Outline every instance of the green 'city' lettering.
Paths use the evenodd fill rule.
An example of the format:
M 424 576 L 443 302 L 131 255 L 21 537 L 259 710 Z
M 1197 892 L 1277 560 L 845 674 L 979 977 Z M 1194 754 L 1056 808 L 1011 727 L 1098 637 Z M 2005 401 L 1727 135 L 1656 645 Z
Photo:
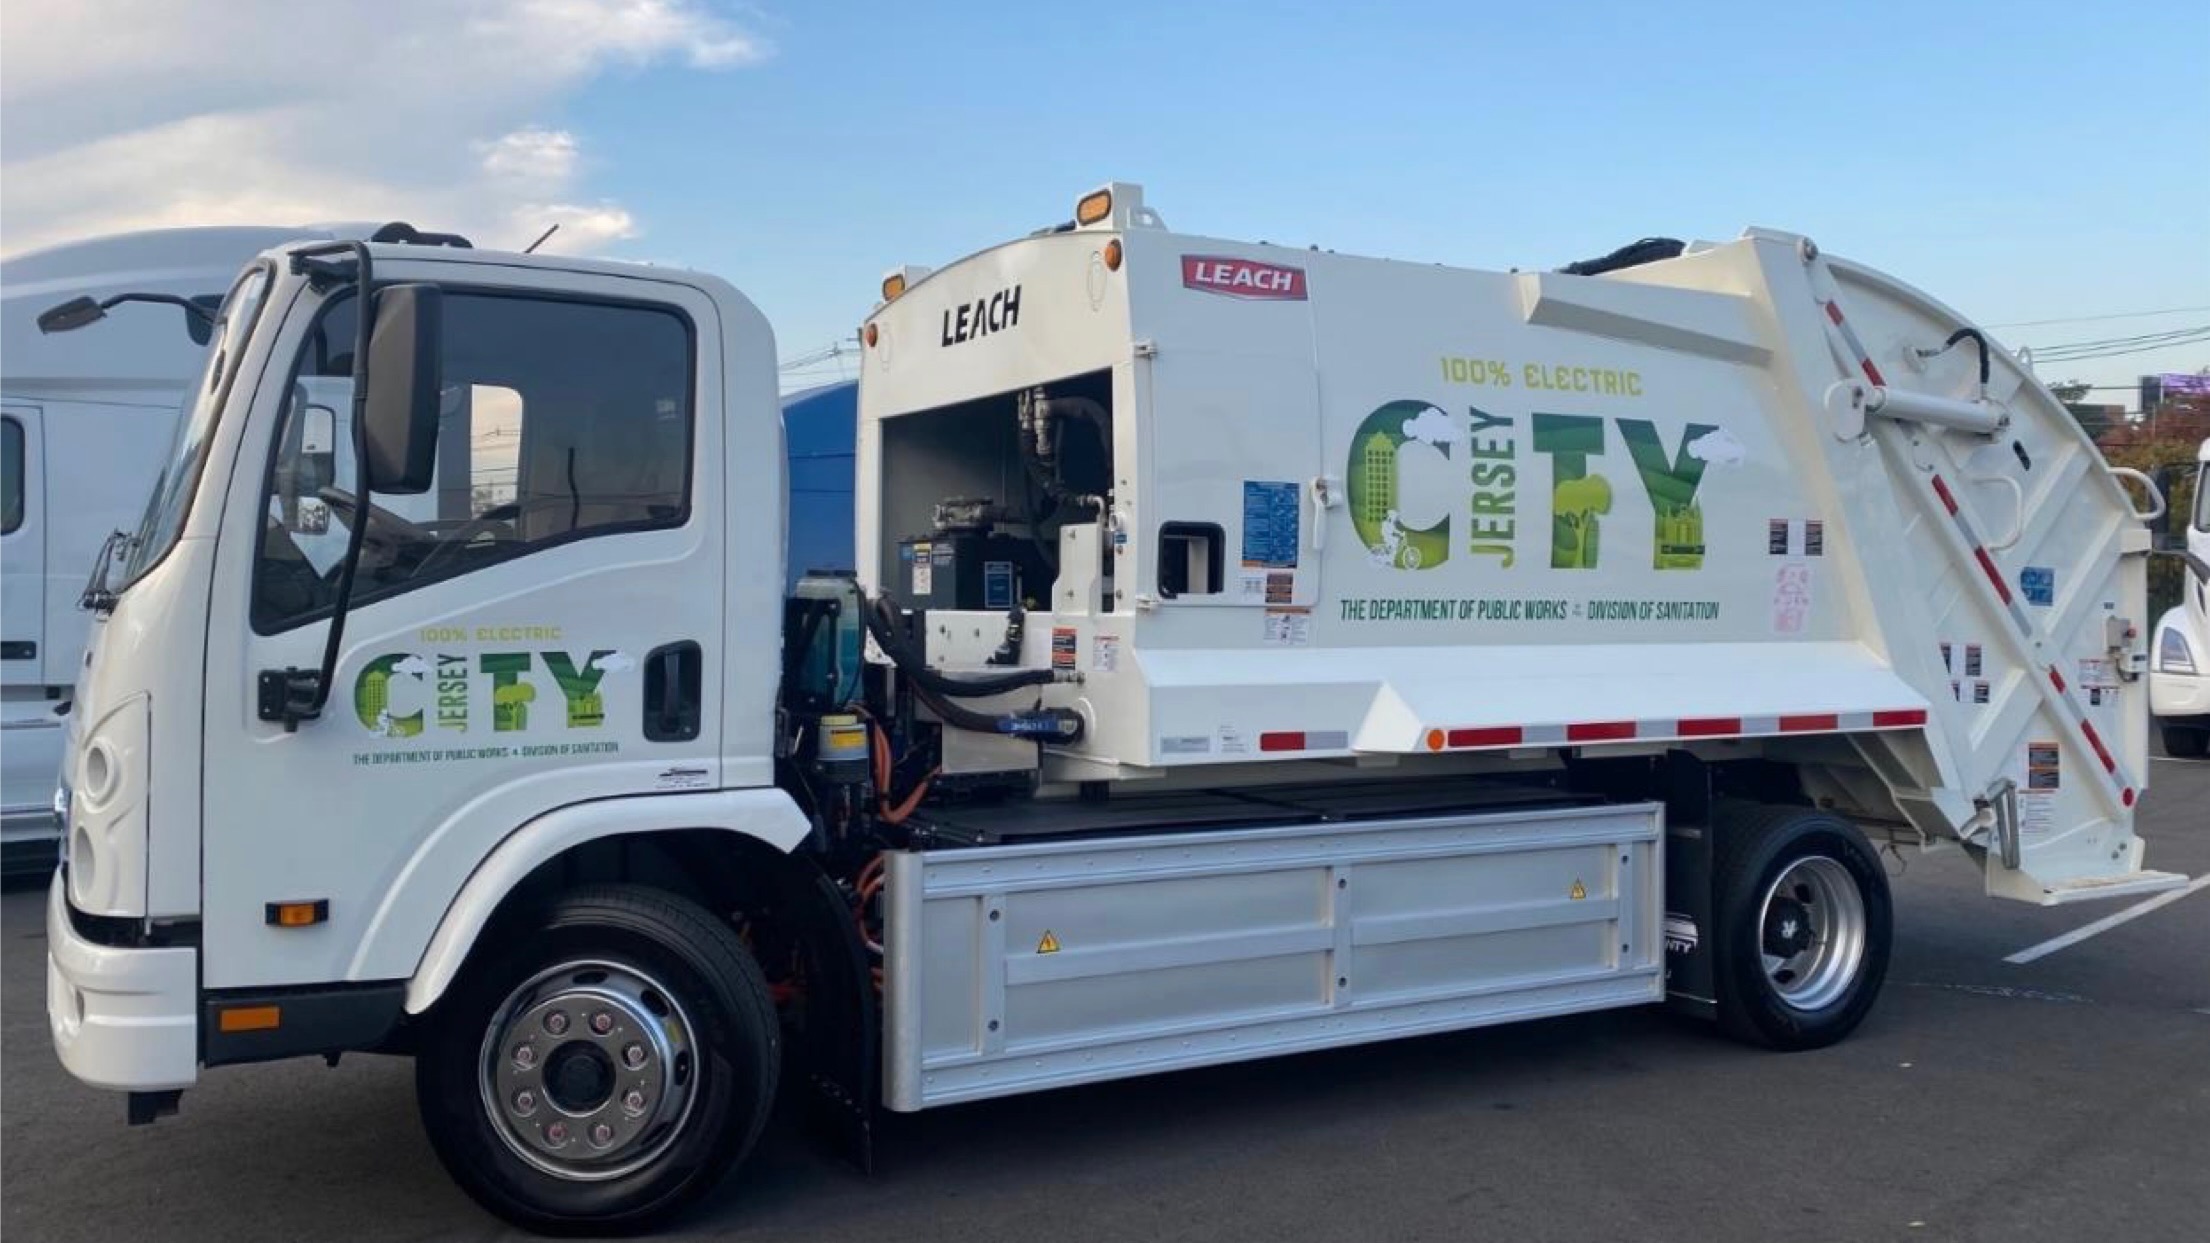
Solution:
M 597 663 L 614 653 L 609 649 L 593 651 L 580 672 L 576 669 L 570 656 L 564 652 L 542 652 L 541 656 L 562 692 L 566 703 L 567 723 L 570 728 L 600 727 L 604 721 L 604 704 L 596 689 L 605 672 Z

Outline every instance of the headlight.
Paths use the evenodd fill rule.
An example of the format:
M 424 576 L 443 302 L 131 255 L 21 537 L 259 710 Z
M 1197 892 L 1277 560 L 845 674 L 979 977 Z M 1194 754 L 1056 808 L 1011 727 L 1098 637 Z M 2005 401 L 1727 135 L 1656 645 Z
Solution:
M 2158 643 L 2155 668 L 2157 672 L 2194 675 L 2197 671 L 2189 645 L 2180 630 L 2175 627 L 2168 627 L 2160 632 Z

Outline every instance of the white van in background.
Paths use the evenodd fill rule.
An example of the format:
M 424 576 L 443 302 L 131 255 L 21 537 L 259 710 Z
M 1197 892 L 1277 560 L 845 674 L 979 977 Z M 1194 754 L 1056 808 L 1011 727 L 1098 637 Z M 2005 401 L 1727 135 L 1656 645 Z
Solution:
M 289 240 L 339 236 L 327 227 L 189 227 L 119 234 L 29 252 L 0 262 L 0 557 L 0 811 L 0 851 L 7 873 L 51 867 L 54 835 L 51 801 L 63 745 L 63 717 L 87 633 L 78 601 L 97 552 L 110 532 L 136 528 L 153 480 L 173 440 L 183 394 L 205 366 L 208 320 L 241 265 L 253 255 Z M 104 322 L 70 334 L 41 332 L 40 314 L 80 296 L 103 302 L 124 294 L 171 295 L 203 304 L 208 317 L 157 302 L 120 301 L 107 309 Z

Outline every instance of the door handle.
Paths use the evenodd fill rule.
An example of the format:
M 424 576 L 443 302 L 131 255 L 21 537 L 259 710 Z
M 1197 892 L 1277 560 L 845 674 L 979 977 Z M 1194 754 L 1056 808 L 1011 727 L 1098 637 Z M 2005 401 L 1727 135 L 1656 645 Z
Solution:
M 677 742 L 695 739 L 701 731 L 702 652 L 698 642 L 686 640 L 655 647 L 645 659 L 643 736 L 651 742 Z

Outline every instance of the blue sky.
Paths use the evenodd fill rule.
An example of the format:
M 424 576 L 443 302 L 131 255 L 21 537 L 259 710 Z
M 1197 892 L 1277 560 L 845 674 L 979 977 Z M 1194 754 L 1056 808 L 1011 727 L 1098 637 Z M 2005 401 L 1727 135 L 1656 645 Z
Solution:
M 2097 4 L 1454 3 L 1001 5 L 709 0 L 316 0 L 313 29 L 346 57 L 284 56 L 264 35 L 302 22 L 293 0 L 11 0 L 0 12 L 0 249 L 12 252 L 77 235 L 159 225 L 403 218 L 515 247 L 558 220 L 557 248 L 688 264 L 731 277 L 769 313 L 787 359 L 849 334 L 892 265 L 943 262 L 1066 217 L 1080 192 L 1109 179 L 1137 181 L 1175 229 L 1476 267 L 1550 267 L 1649 234 L 1725 239 L 1751 223 L 1807 232 L 1832 251 L 1887 269 L 1990 325 L 2189 307 L 2166 315 L 1998 328 L 2007 344 L 2041 346 L 2210 326 L 2210 4 L 2108 0 Z M 2043 377 L 2126 384 L 2140 371 L 2210 367 L 2210 342 L 2047 368 Z
M 938 263 L 1066 216 L 1079 191 L 1111 178 L 1135 179 L 1176 229 L 1474 266 L 1555 265 L 1649 233 L 1728 238 L 1750 222 L 1806 232 L 1991 322 L 2210 304 L 2210 99 L 2202 75 L 2210 8 L 2120 1 L 2092 5 L 1472 4 L 1023 6 L 1017 19 L 990 5 L 803 6 L 765 22 L 774 56 L 737 74 L 608 76 L 574 99 L 568 113 L 650 233 L 615 250 L 679 258 L 737 279 L 774 318 L 786 358 L 827 342 L 857 322 L 882 271 L 898 262 Z M 2011 343 L 2050 344 L 2210 324 L 2210 309 L 2184 315 L 2010 330 Z M 2133 375 L 2135 363 L 2210 366 L 2210 345 L 2102 364 L 2100 380 Z

